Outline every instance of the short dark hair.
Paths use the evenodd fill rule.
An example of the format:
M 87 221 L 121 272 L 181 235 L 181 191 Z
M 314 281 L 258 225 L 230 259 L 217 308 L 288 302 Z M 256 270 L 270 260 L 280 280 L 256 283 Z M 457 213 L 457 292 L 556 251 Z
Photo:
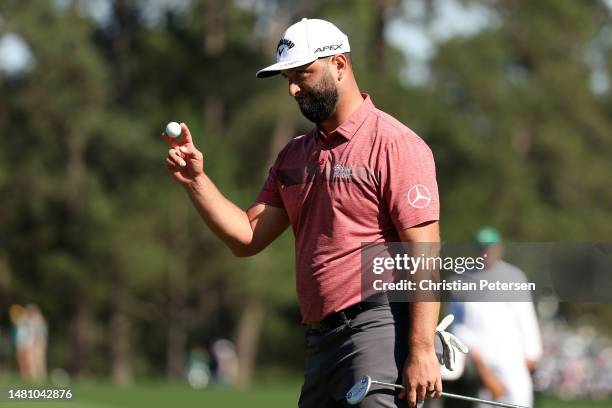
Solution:
M 346 58 L 350 66 L 352 66 L 352 58 L 350 52 L 345 52 L 347 53 L 342 53 Z M 320 57 L 317 59 L 328 59 L 332 57 L 334 55 L 328 55 L 330 56 Z

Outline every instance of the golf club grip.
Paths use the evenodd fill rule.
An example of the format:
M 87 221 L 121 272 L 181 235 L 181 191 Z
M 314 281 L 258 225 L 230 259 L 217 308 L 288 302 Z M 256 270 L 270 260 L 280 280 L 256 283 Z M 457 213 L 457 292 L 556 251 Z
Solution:
M 507 403 L 485 400 L 473 397 L 459 395 L 445 392 L 441 392 L 441 396 L 445 397 L 474 402 L 484 403 L 487 404 L 497 406 L 509 408 L 528 408 L 523 406 Z

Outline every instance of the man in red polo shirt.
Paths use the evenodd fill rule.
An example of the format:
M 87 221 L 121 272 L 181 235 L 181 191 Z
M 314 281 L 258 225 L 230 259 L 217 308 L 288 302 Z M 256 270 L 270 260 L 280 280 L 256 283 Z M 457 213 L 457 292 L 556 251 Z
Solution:
M 356 380 L 367 374 L 378 380 L 404 382 L 409 390 L 396 395 L 392 390 L 375 390 L 360 403 L 362 407 L 414 406 L 418 400 L 439 396 L 442 389 L 438 362 L 434 349 L 434 336 L 439 310 L 438 302 L 390 303 L 384 298 L 364 303 L 361 294 L 361 243 L 412 242 L 439 242 L 439 204 L 433 157 L 430 150 L 421 138 L 397 120 L 376 108 L 368 95 L 360 92 L 353 73 L 348 38 L 334 25 L 324 20 L 304 19 L 285 30 L 276 50 L 277 63 L 258 72 L 259 78 L 280 74 L 288 81 L 288 89 L 304 116 L 317 125 L 313 130 L 290 141 L 279 154 L 255 203 L 245 212 L 224 197 L 205 173 L 203 155 L 194 145 L 189 129 L 182 123 L 182 136 L 177 140 L 164 136 L 171 147 L 165 164 L 172 175 L 185 189 L 206 224 L 238 257 L 257 254 L 291 225 L 294 233 L 296 249 L 297 293 L 308 344 L 306 372 L 299 403 L 300 407 L 343 407 L 345 393 Z

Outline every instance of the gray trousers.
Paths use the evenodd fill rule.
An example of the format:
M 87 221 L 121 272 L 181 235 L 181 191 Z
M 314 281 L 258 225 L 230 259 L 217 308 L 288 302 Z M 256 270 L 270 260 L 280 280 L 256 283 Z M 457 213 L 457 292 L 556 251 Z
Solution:
M 305 376 L 298 405 L 301 408 L 317 408 L 348 407 L 345 398 L 346 393 L 355 382 L 365 375 L 369 375 L 376 380 L 401 383 L 401 371 L 406 359 L 409 327 L 408 303 L 394 303 L 390 305 L 381 305 L 362 312 L 352 320 L 332 330 L 326 332 L 310 329 L 306 330 L 307 355 L 306 360 Z M 358 406 L 363 408 L 384 407 L 407 407 L 406 400 L 399 401 L 396 397 L 397 391 L 373 386 L 372 390 Z

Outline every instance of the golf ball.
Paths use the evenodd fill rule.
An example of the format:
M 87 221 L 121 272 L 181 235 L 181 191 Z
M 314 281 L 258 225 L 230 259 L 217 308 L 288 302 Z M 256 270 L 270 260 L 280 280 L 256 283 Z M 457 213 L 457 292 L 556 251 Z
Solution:
M 182 130 L 180 124 L 176 122 L 171 122 L 166 125 L 165 133 L 169 136 L 174 138 L 178 138 L 181 134 Z

